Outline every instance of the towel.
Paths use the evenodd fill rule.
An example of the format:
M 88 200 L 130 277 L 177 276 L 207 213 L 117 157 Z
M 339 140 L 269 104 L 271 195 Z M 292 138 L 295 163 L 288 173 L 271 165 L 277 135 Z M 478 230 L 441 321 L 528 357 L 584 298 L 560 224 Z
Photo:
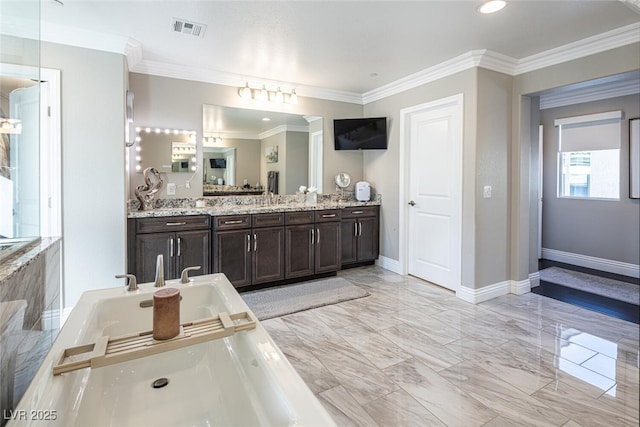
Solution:
M 267 191 L 272 193 L 274 194 L 278 194 L 278 187 L 279 189 L 278 180 L 278 176 L 279 172 L 277 171 L 268 171 L 268 176 Z

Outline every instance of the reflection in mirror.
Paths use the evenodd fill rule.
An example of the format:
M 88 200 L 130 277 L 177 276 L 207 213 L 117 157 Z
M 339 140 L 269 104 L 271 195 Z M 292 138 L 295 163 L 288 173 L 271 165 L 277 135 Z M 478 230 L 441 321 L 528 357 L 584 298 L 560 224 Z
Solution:
M 209 184 L 218 184 L 220 177 L 225 185 L 236 186 L 228 191 L 246 190 L 258 191 L 270 188 L 268 176 L 277 176 L 276 184 L 272 181 L 276 194 L 294 194 L 301 185 L 318 187 L 318 183 L 310 182 L 310 174 L 316 180 L 322 181 L 321 166 L 317 168 L 317 157 L 322 155 L 322 118 L 285 113 L 209 105 L 205 104 L 203 108 L 203 156 L 206 168 L 204 194 L 208 196 Z M 227 159 L 225 169 L 212 167 L 206 156 L 221 158 L 227 158 L 220 153 L 232 147 L 235 160 L 231 167 Z M 277 160 L 271 153 L 278 152 Z M 321 149 L 309 149 L 310 145 Z
M 154 167 L 161 172 L 193 172 L 197 169 L 196 165 L 196 132 L 187 130 L 168 129 L 149 127 L 136 127 L 136 171 L 140 173 L 148 167 Z
M 203 184 L 225 185 L 236 186 L 235 174 L 236 149 L 228 147 L 214 147 L 203 145 Z M 248 181 L 242 184 L 248 185 Z

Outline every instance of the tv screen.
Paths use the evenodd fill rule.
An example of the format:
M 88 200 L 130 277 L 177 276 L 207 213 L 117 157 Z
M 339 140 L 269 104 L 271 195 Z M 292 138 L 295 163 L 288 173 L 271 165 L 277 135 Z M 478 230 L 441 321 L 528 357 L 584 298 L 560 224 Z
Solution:
M 210 167 L 213 168 L 226 168 L 226 160 L 222 158 L 210 158 Z
M 379 117 L 377 118 L 339 119 L 334 119 L 334 141 L 336 150 L 387 149 L 387 122 L 386 117 Z

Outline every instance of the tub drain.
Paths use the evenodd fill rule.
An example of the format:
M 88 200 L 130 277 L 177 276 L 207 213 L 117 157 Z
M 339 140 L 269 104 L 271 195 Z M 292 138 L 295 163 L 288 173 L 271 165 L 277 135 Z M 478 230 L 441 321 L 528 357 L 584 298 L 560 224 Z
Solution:
M 166 378 L 160 378 L 154 381 L 153 380 L 152 387 L 155 389 L 157 389 L 165 387 L 167 384 L 168 386 L 169 380 Z

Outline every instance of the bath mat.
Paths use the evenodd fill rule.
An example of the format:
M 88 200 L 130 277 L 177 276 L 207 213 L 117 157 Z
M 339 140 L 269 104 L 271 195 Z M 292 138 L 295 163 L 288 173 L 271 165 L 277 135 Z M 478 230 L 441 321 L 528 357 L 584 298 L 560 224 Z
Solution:
M 610 298 L 630 303 L 636 305 L 640 305 L 640 286 L 635 284 L 597 276 L 575 271 L 568 270 L 558 267 L 551 267 L 540 271 L 540 280 L 572 288 Z
M 316 280 L 295 284 L 241 293 L 240 295 L 259 320 L 264 320 L 318 307 L 334 304 L 345 301 L 368 296 L 368 292 L 354 285 L 342 278 L 332 278 Z

